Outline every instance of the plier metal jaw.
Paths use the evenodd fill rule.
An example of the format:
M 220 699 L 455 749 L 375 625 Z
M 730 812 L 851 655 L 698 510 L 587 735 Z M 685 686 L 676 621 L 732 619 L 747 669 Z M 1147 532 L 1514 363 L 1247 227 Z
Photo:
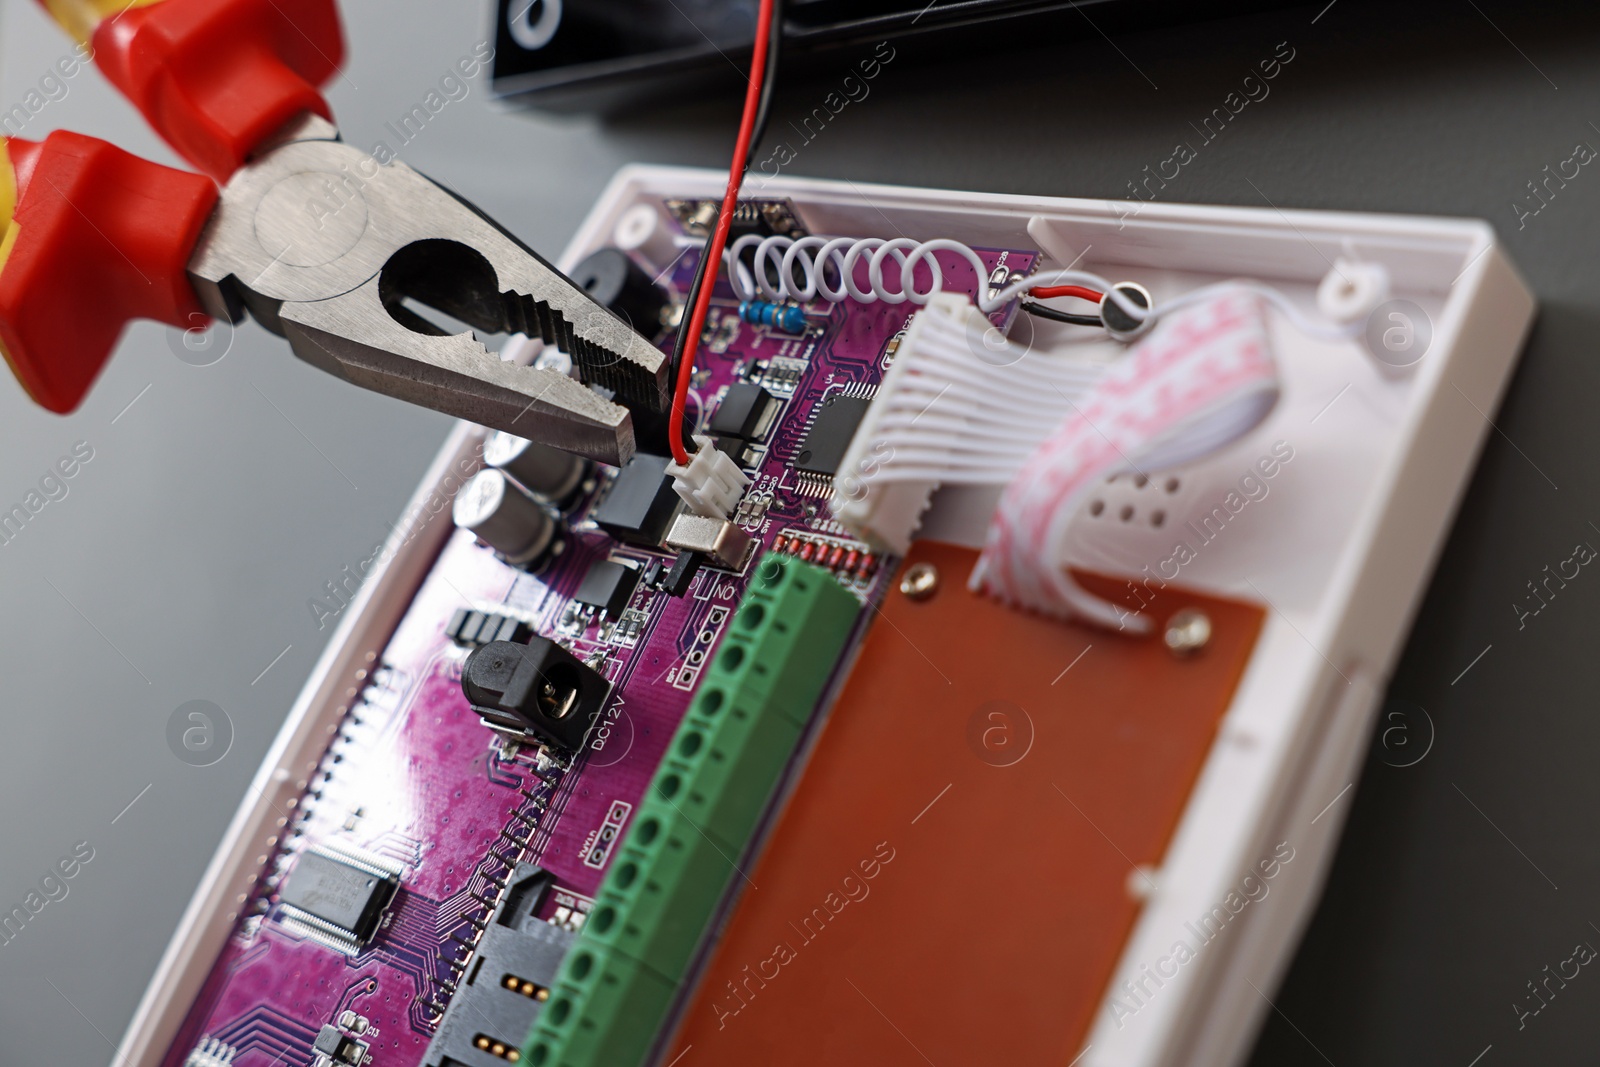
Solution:
M 340 140 L 333 124 L 309 114 L 275 144 L 244 165 L 228 180 L 188 267 L 195 289 L 207 313 L 237 322 L 245 312 L 287 338 L 296 356 L 357 385 L 611 464 L 623 463 L 634 450 L 630 406 L 660 411 L 669 403 L 666 355 L 467 202 L 396 159 L 386 163 Z M 487 333 L 525 333 L 570 354 L 580 378 L 498 359 L 469 332 L 447 335 L 409 304 L 424 304 Z M 587 385 L 600 385 L 622 402 L 610 402 Z
M 336 71 L 344 46 L 332 0 L 41 0 L 94 49 L 97 62 L 167 140 L 210 178 L 149 163 L 92 138 L 59 131 L 40 143 L 0 138 L 0 348 L 33 398 L 52 411 L 71 411 L 82 401 L 130 318 L 149 318 L 191 330 L 218 316 L 237 323 L 247 314 L 284 337 L 299 357 L 354 384 L 610 464 L 623 464 L 635 451 L 631 409 L 663 412 L 670 402 L 667 356 L 467 201 L 397 160 L 382 161 L 340 140 L 317 86 Z M 469 330 L 451 335 L 416 309 L 420 304 L 488 333 L 525 333 L 570 355 L 577 377 L 498 359 Z

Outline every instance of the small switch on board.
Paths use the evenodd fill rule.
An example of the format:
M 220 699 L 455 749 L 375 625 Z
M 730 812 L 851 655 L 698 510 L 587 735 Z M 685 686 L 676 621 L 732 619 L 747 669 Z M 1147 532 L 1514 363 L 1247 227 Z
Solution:
M 752 544 L 751 535 L 728 520 L 684 513 L 676 519 L 665 541 L 667 548 L 702 554 L 717 566 L 732 570 L 740 570 Z

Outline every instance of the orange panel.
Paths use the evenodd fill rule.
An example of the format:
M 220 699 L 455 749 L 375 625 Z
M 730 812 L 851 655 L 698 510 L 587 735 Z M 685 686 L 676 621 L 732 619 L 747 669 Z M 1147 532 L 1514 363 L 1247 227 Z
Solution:
M 964 589 L 974 551 L 923 541 L 901 566 L 932 562 L 943 578 L 934 596 L 920 602 L 892 589 L 797 786 L 769 838 L 662 1064 L 691 1049 L 679 1067 L 767 1064 L 1068 1064 L 1077 1055 L 1139 908 L 1127 889 L 1136 865 L 1160 861 L 1260 631 L 1261 609 L 1168 587 L 1148 609 L 1158 621 L 1191 606 L 1210 616 L 1214 636 L 1202 652 L 1180 660 L 1156 638 L 1135 639 L 1013 611 Z M 1127 591 L 1123 582 L 1083 575 L 1084 585 L 1106 597 Z

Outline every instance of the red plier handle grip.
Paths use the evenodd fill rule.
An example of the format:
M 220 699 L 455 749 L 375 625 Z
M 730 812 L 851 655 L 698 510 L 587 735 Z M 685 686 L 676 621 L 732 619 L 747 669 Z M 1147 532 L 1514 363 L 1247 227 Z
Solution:
M 225 181 L 266 139 L 306 112 L 332 118 L 320 89 L 344 60 L 343 36 L 334 0 L 40 0 L 168 143 L 209 178 L 147 162 L 96 139 L 58 130 L 40 143 L 10 137 L 0 141 L 0 348 L 28 393 L 45 408 L 64 413 L 77 407 L 109 357 L 127 321 L 148 318 L 187 329 L 208 324 L 185 271 L 195 244 L 218 198 L 214 181 Z
M 334 0 L 38 0 L 91 54 L 103 73 L 137 107 L 153 128 L 184 158 L 219 182 L 224 180 L 267 138 L 300 114 L 310 112 L 333 118 L 319 88 L 336 73 L 344 58 L 343 36 Z

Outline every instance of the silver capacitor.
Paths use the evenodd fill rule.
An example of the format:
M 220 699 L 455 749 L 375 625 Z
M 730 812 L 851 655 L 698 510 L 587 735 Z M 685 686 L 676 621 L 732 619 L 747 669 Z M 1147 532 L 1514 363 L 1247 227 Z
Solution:
M 587 465 L 580 457 L 550 446 L 530 441 L 502 431 L 496 431 L 489 436 L 484 445 L 484 460 L 487 465 L 505 472 L 536 498 L 557 505 L 569 501 L 585 476 Z
M 533 497 L 498 469 L 489 468 L 479 471 L 457 492 L 453 506 L 453 518 L 458 527 L 469 530 L 511 564 L 525 566 L 537 563 L 551 551 L 557 540 L 556 521 Z

